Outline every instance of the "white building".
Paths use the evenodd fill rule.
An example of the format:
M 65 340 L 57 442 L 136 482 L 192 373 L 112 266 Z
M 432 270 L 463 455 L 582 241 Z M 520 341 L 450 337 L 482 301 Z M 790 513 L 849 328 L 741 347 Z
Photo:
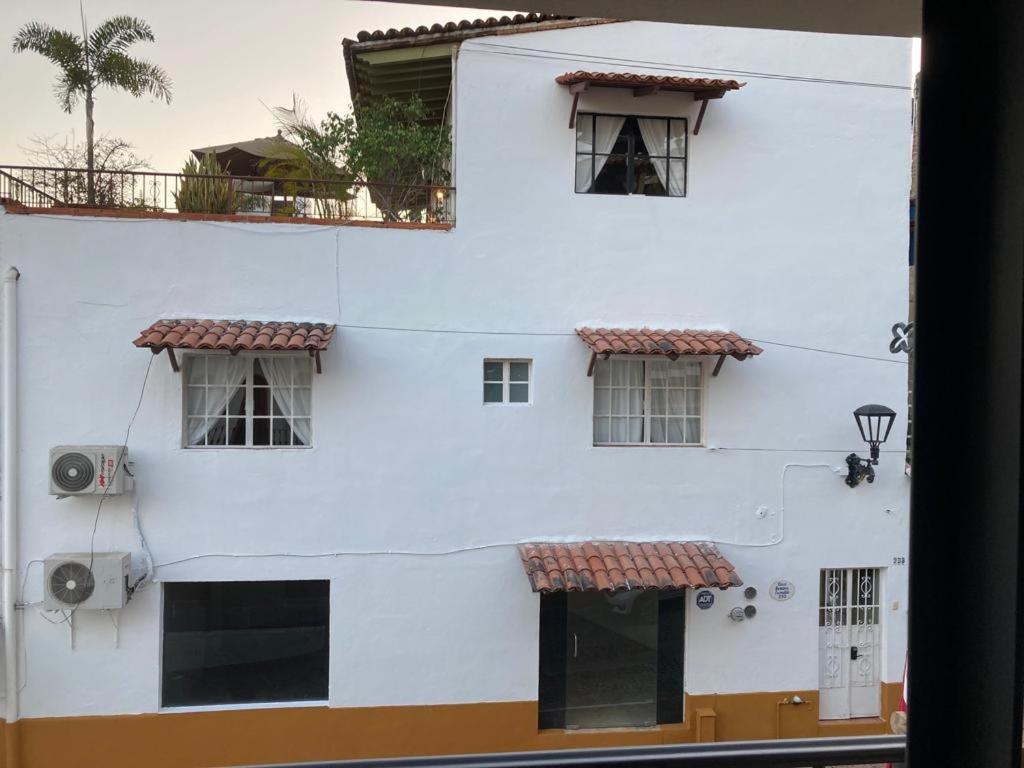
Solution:
M 219 765 L 298 760 L 884 732 L 903 672 L 906 610 L 905 358 L 889 354 L 890 325 L 907 317 L 907 207 L 911 93 L 909 40 L 706 27 L 536 19 L 377 36 L 346 45 L 353 91 L 364 96 L 421 68 L 451 101 L 457 224 L 373 227 L 25 207 L 11 202 L 0 216 L 0 257 L 7 272 L 4 337 L 7 380 L 16 379 L 16 429 L 8 431 L 5 566 L 8 712 L 8 766 L 81 765 Z M 671 543 L 697 560 L 637 588 L 606 592 L 603 574 L 525 574 L 519 544 L 583 548 L 583 542 Z M 127 444 L 133 494 L 51 496 L 52 447 Z M 131 553 L 130 600 L 122 609 L 47 610 L 50 581 L 82 599 L 81 577 L 66 572 L 47 582 L 54 553 L 81 553 L 98 574 L 92 599 L 108 593 L 105 553 Z M 151 324 L 164 318 L 259 321 L 252 335 L 212 325 L 221 347 L 252 347 L 263 323 L 295 323 L 296 350 L 261 352 L 181 349 L 203 337 Z M 868 455 L 851 412 L 866 402 L 899 410 L 870 484 L 846 485 L 846 454 Z M 645 355 L 603 354 L 628 328 L 708 332 Z M 644 160 L 643 151 L 664 140 L 667 159 Z M 638 573 L 611 573 L 615 585 L 635 588 Z M 626 83 L 622 72 L 669 78 Z

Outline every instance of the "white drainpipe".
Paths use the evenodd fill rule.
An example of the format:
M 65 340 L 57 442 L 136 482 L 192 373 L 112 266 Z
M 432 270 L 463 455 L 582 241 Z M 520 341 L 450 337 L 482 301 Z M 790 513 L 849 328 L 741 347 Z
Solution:
M 2 611 L 5 654 L 6 708 L 5 750 L 7 768 L 15 768 L 19 763 L 17 725 L 19 714 L 18 689 L 18 649 L 17 614 L 15 606 L 18 562 L 17 495 L 18 463 L 17 426 L 17 281 L 20 275 L 16 268 L 10 267 L 4 274 L 2 280 L 2 315 L 0 333 L 0 448 L 0 523 L 2 539 Z

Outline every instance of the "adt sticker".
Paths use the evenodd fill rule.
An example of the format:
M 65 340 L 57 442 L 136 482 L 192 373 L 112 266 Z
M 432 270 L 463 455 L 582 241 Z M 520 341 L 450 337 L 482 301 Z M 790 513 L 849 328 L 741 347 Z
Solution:
M 715 598 L 714 593 L 709 590 L 702 590 L 697 593 L 696 602 L 697 607 L 701 609 L 707 609 L 713 606 Z
M 795 592 L 795 587 L 792 582 L 780 579 L 772 583 L 770 587 L 769 594 L 774 600 L 783 601 L 790 599 Z

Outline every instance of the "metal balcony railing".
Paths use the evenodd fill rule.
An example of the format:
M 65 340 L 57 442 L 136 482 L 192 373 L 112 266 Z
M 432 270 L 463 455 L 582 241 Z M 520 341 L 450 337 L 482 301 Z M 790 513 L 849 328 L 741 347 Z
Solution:
M 364 221 L 454 224 L 454 188 L 448 186 L 387 184 L 352 180 L 341 176 L 329 179 L 188 174 L 147 171 L 117 171 L 10 165 L 0 167 L 0 199 L 15 202 L 30 208 L 71 208 L 172 213 L 217 214 L 330 221 Z
M 851 766 L 903 761 L 905 754 L 905 741 L 903 736 L 875 736 L 669 745 L 646 747 L 542 751 L 477 755 L 438 756 L 369 760 L 301 763 L 302 768 L 824 768 L 832 766 Z M 286 763 L 260 768 L 285 768 Z

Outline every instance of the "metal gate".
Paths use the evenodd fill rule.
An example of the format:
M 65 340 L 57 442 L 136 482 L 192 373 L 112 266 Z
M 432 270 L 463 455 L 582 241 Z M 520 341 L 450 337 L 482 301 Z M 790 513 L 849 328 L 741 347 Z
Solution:
M 836 719 L 879 716 L 880 712 L 880 669 L 881 651 L 880 568 L 854 568 L 850 569 L 825 569 L 821 571 L 819 607 L 819 657 L 820 719 Z

